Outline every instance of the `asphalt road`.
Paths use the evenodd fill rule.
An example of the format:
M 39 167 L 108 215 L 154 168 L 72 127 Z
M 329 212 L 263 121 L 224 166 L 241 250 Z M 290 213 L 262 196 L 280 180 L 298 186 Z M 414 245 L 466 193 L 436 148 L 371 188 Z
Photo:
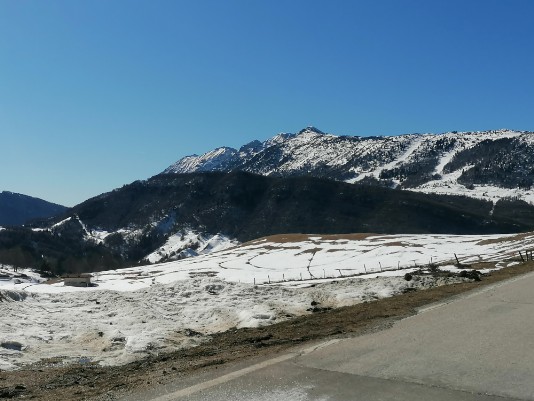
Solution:
M 529 274 L 426 308 L 416 315 L 398 322 L 391 328 L 380 332 L 353 338 L 327 342 L 265 360 L 224 370 L 218 375 L 196 378 L 161 389 L 156 393 L 140 395 L 138 399 L 160 401 L 182 400 L 199 401 L 215 400 L 258 401 L 309 401 L 397 400 L 476 401 L 534 400 L 534 274 Z

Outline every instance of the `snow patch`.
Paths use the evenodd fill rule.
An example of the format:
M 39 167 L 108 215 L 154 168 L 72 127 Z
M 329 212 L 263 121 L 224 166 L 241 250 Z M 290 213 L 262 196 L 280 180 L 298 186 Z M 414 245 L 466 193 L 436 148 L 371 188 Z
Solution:
M 183 231 L 170 236 L 167 240 L 166 243 L 143 259 L 151 263 L 157 263 L 162 261 L 179 260 L 188 257 L 220 251 L 238 245 L 239 242 L 221 234 L 209 235 L 190 230 L 191 231 Z

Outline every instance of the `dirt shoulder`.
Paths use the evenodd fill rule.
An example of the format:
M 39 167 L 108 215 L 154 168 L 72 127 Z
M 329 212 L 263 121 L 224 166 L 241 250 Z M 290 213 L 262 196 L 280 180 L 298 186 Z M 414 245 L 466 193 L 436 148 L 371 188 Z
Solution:
M 394 321 L 415 314 L 418 307 L 446 299 L 455 295 L 534 271 L 534 262 L 527 262 L 484 275 L 481 281 L 473 281 L 421 290 L 375 301 L 312 314 L 262 328 L 233 330 L 213 335 L 211 341 L 197 347 L 171 353 L 116 367 L 103 367 L 95 365 L 55 366 L 52 360 L 48 366 L 39 365 L 12 372 L 0 372 L 0 399 L 13 399 L 22 398 L 59 401 L 94 400 L 113 400 L 126 393 L 158 386 L 213 369 L 223 364 L 241 361 L 250 358 L 266 356 L 283 351 L 298 344 L 329 338 L 355 336 L 389 327 Z

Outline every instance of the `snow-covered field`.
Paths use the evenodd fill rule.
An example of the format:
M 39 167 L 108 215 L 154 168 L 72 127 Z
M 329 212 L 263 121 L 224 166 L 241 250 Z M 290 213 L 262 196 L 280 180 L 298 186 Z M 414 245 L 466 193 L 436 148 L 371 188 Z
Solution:
M 104 364 L 124 363 L 146 355 L 196 345 L 212 333 L 236 327 L 252 327 L 265 325 L 307 313 L 313 300 L 323 307 L 338 307 L 393 295 L 409 287 L 425 287 L 444 284 L 448 279 L 425 277 L 406 282 L 402 276 L 407 272 L 431 262 L 440 264 L 442 269 L 453 270 L 454 253 L 463 263 L 498 262 L 499 268 L 512 264 L 520 250 L 534 249 L 534 233 L 514 235 L 466 236 L 436 235 L 359 235 L 319 236 L 291 235 L 270 237 L 211 254 L 174 262 L 96 273 L 92 276 L 95 286 L 85 288 L 69 287 L 60 282 L 53 284 L 39 283 L 40 278 L 28 269 L 21 269 L 16 273 L 6 267 L 0 268 L 0 369 L 14 369 L 25 364 L 54 358 L 70 362 L 98 362 Z

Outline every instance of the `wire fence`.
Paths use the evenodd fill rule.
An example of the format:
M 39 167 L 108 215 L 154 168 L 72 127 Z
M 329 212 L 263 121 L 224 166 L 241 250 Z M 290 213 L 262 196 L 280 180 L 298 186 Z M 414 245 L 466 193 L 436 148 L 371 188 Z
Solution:
M 451 264 L 455 266 L 459 269 L 469 269 L 472 265 L 461 262 L 456 254 L 454 254 L 454 259 L 438 261 L 434 261 L 432 256 L 427 264 L 417 264 L 417 260 L 413 260 L 414 265 L 401 265 L 399 260 L 396 266 L 383 266 L 381 262 L 378 262 L 378 267 L 368 267 L 365 263 L 362 269 L 335 269 L 336 274 L 332 274 L 330 269 L 329 275 L 324 268 L 322 276 L 314 275 L 310 270 L 311 260 L 306 269 L 306 273 L 300 272 L 298 276 L 282 274 L 276 276 L 268 274 L 267 277 L 263 276 L 263 279 L 258 280 L 254 277 L 254 284 L 276 284 L 292 282 L 305 282 L 323 280 L 331 280 L 345 278 L 350 278 L 363 276 L 371 274 L 377 274 L 392 271 L 397 271 L 418 269 L 422 268 L 432 270 L 438 269 L 439 265 L 447 264 Z M 523 250 L 523 252 L 519 251 L 520 260 L 523 262 L 534 261 L 534 250 Z

